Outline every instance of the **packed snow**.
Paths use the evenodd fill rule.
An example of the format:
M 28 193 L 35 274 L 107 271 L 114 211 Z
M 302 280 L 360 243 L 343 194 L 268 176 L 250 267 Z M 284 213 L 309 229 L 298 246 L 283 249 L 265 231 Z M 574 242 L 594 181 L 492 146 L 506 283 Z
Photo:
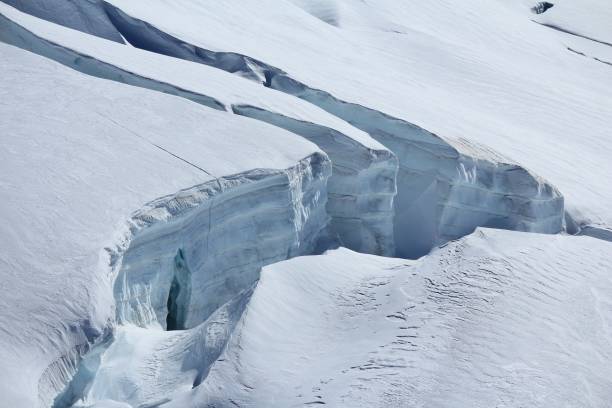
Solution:
M 211 370 L 204 383 L 167 407 L 191 406 L 185 401 L 196 400 L 216 406 L 301 406 L 314 405 L 364 407 L 380 406 L 391 407 L 607 407 L 612 396 L 612 331 L 612 278 L 609 260 L 612 244 L 586 237 L 550 236 L 481 229 L 468 237 L 451 243 L 416 262 L 365 255 L 341 249 L 319 256 L 301 257 L 266 267 L 227 349 Z
M 612 187 L 612 11 L 607 0 L 481 0 L 417 2 L 390 0 L 172 0 L 0 0 L 0 406 L 22 408 L 272 407 L 324 405 L 334 407 L 607 407 L 612 399 Z

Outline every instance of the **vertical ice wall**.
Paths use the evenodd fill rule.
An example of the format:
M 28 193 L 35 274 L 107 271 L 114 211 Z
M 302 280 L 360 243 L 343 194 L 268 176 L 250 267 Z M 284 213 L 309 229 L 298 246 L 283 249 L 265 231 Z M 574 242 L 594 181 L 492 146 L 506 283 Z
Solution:
M 130 323 L 143 327 L 154 325 L 174 329 L 189 328 L 200 324 L 222 305 L 254 283 L 262 266 L 298 255 L 313 253 L 320 239 L 325 239 L 328 217 L 325 208 L 327 201 L 326 183 L 331 171 L 329 159 L 315 154 L 287 171 L 273 171 L 259 170 L 220 179 L 194 190 L 185 192 L 175 197 L 161 199 L 135 216 L 133 220 L 138 229 L 122 260 L 122 266 L 115 284 L 118 324 Z M 188 211 L 182 211 L 183 207 L 195 201 L 199 203 Z

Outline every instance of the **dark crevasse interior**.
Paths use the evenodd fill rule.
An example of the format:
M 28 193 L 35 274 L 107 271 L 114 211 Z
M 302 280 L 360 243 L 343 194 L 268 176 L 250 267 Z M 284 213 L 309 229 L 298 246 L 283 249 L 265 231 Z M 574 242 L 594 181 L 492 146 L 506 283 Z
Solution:
M 183 250 L 179 249 L 174 259 L 174 276 L 172 280 L 168 297 L 167 306 L 168 312 L 166 320 L 166 328 L 168 331 L 177 330 L 182 330 L 186 328 L 186 321 L 187 311 L 191 296 L 191 272 L 185 259 Z
M 531 9 L 533 13 L 537 14 L 541 14 L 545 12 L 554 6 L 554 4 L 549 2 L 544 1 L 546 2 L 540 2 L 538 3 Z
M 121 35 L 110 20 L 104 11 L 102 0 L 0 0 L 5 3 L 10 5 L 23 12 L 61 25 L 103 38 L 120 43 L 124 43 Z

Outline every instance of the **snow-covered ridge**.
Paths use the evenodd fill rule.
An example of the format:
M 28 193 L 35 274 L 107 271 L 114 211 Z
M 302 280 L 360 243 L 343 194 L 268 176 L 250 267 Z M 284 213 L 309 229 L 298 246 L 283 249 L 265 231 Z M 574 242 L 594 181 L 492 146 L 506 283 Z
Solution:
M 397 195 L 394 201 L 395 220 L 394 227 L 396 254 L 402 257 L 416 258 L 425 254 L 435 246 L 470 233 L 478 226 L 482 226 L 532 232 L 557 233 L 563 229 L 564 206 L 561 194 L 551 185 L 527 170 L 465 140 L 459 141 L 446 140 L 413 124 L 360 105 L 339 100 L 325 91 L 311 88 L 293 79 L 282 70 L 244 55 L 206 50 L 167 34 L 148 23 L 131 17 L 112 5 L 106 4 L 110 19 L 130 43 L 150 51 L 205 64 L 261 82 L 267 86 L 305 100 L 329 112 L 366 132 L 394 152 L 399 159 L 399 170 L 397 181 Z M 230 54 L 232 63 L 227 63 Z
M 333 219 L 332 226 L 342 245 L 361 252 L 388 255 L 394 254 L 393 223 L 393 201 L 397 168 L 397 160 L 392 153 L 366 134 L 327 113 L 304 102 L 257 86 L 251 82 L 205 66 L 191 64 L 109 42 L 33 18 L 1 4 L 0 11 L 15 21 L 6 18 L 0 28 L 0 40 L 4 41 L 55 60 L 86 74 L 176 95 L 216 109 L 230 109 L 236 114 L 252 117 L 291 131 L 315 143 L 331 157 L 334 169 L 329 186 L 329 213 Z M 28 26 L 29 30 L 15 22 Z
M 464 407 L 487 408 L 497 405 L 551 407 L 604 407 L 609 403 L 612 335 L 609 329 L 612 282 L 608 257 L 612 244 L 586 237 L 555 236 L 486 229 L 478 229 L 475 233 L 436 250 L 416 262 L 370 256 L 339 249 L 320 256 L 296 258 L 264 268 L 262 276 L 228 346 L 195 395 L 176 396 L 172 408 L 193 400 L 218 406 L 298 406 L 309 405 L 365 407 Z

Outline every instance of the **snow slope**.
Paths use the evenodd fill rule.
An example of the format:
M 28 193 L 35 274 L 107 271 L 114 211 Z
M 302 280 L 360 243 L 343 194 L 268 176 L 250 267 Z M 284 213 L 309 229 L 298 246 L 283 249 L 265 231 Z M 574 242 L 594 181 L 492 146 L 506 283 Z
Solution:
M 612 244 L 586 237 L 550 236 L 485 229 L 479 229 L 472 235 L 441 248 L 417 262 L 364 255 L 341 249 L 318 256 L 297 258 L 266 267 L 226 351 L 215 364 L 204 384 L 167 407 L 189 407 L 207 403 L 217 406 L 303 406 L 312 405 L 366 407 L 605 407 L 612 396 L 612 332 L 612 278 L 609 260 Z
M 249 252 L 261 251 L 262 257 L 222 277 L 233 293 L 241 287 L 248 288 L 255 278 L 259 266 L 292 253 L 309 253 L 317 232 L 327 224 L 325 183 L 331 169 L 327 157 L 315 145 L 287 131 L 253 120 L 211 110 L 175 97 L 88 77 L 39 56 L 1 44 L 0 133 L 3 147 L 0 173 L 2 222 L 0 227 L 2 278 L 0 326 L 1 395 L 8 407 L 35 406 L 39 397 L 43 406 L 48 406 L 70 377 L 78 355 L 109 334 L 114 321 L 113 281 L 121 266 L 121 260 L 133 237 L 140 238 L 143 231 L 164 231 L 169 240 L 173 235 L 180 249 L 188 231 L 171 232 L 186 217 L 196 218 L 202 212 L 211 230 L 217 228 L 221 239 L 224 230 L 243 235 L 242 246 L 225 250 L 234 263 L 246 260 Z M 184 246 L 194 277 L 194 285 L 210 282 L 205 267 L 195 262 L 195 255 L 203 252 L 201 232 L 197 241 Z M 222 203 L 233 198 L 233 210 L 243 214 L 242 223 L 223 215 L 228 206 L 214 207 L 210 202 L 211 196 Z M 158 275 L 155 279 L 139 278 L 140 285 L 168 287 L 173 276 Z M 147 254 L 149 262 L 164 264 L 164 255 L 154 248 Z M 189 310 L 206 307 L 203 303 L 212 299 L 193 298 Z M 266 223 L 265 228 L 271 236 L 261 235 L 254 220 Z M 210 249 L 208 262 L 215 261 Z
M 563 224 L 563 199 L 555 188 L 520 166 L 485 147 L 463 139 L 450 142 L 412 124 L 400 121 L 359 105 L 347 104 L 322 91 L 311 89 L 297 82 L 278 69 L 240 55 L 228 53 L 215 53 L 194 47 L 133 19 L 111 6 L 106 6 L 109 17 L 133 45 L 165 54 L 221 68 L 248 78 L 266 82 L 268 86 L 293 94 L 316 104 L 367 131 L 396 153 L 399 159 L 399 170 L 397 178 L 397 195 L 394 199 L 394 225 L 389 209 L 395 189 L 390 185 L 392 160 L 383 153 L 373 152 L 382 159 L 371 158 L 364 163 L 364 154 L 372 157 L 372 151 L 358 150 L 350 155 L 347 143 L 337 143 L 338 134 L 329 135 L 329 127 L 313 127 L 312 119 L 308 119 L 308 127 L 259 106 L 232 104 L 232 111 L 284 127 L 314 141 L 330 155 L 335 166 L 334 175 L 330 181 L 330 198 L 328 209 L 332 218 L 332 226 L 343 244 L 353 249 L 380 254 L 393 254 L 393 237 L 398 255 L 415 258 L 428 252 L 432 247 L 470 233 L 477 226 L 481 226 L 550 233 L 560 232 Z M 151 89 L 159 89 L 159 82 L 180 84 L 173 90 L 165 86 L 161 91 L 173 93 L 201 102 L 204 86 L 195 85 L 200 75 L 218 77 L 224 87 L 212 93 L 227 95 L 228 76 L 153 56 L 147 53 L 138 53 L 132 48 L 93 39 L 37 20 L 4 6 L 4 13 L 39 36 L 51 39 L 51 44 L 8 22 L 3 32 L 4 40 L 53 58 L 83 72 L 143 86 L 143 76 L 156 79 Z M 249 88 L 238 80 L 237 85 L 248 90 L 245 95 L 261 92 L 269 99 L 280 97 L 264 89 Z M 176 80 L 176 69 L 197 73 L 186 80 Z M 221 99 L 217 96 L 202 103 L 218 109 Z M 195 97 L 186 94 L 186 90 L 198 89 Z M 133 72 L 142 73 L 137 79 L 129 80 Z M 112 61 L 111 67 L 99 61 Z M 70 49 L 58 49 L 57 43 Z
M 154 407 L 249 406 L 606 407 L 612 399 L 610 352 L 612 221 L 610 176 L 612 172 L 612 35 L 607 0 L 559 0 L 541 15 L 530 11 L 536 1 L 479 0 L 420 2 L 389 0 L 172 0 L 0 0 L 0 407 Z M 419 259 L 412 261 L 361 254 L 372 254 Z
M 252 82 L 200 64 L 194 64 L 106 41 L 37 19 L 0 4 L 0 12 L 10 19 L 0 29 L 0 39 L 56 60 L 87 74 L 177 95 L 216 109 L 229 110 L 241 115 L 255 118 L 292 131 L 314 142 L 330 155 L 335 167 L 329 188 L 330 196 L 329 211 L 334 229 L 344 245 L 358 251 L 387 255 L 393 255 L 393 220 L 392 201 L 395 194 L 395 180 L 397 169 L 397 160 L 387 149 L 368 135 L 320 109 L 296 99 L 258 86 Z M 25 30 L 11 22 L 16 22 L 29 30 Z
M 612 195 L 607 178 L 610 173 L 610 107 L 612 103 L 612 87 L 592 85 L 612 83 L 612 72 L 608 65 L 584 58 L 568 50 L 559 32 L 535 23 L 529 8 L 518 8 L 515 3 L 481 0 L 468 0 L 459 5 L 450 1 L 416 3 L 381 0 L 362 2 L 336 1 L 339 21 L 343 21 L 342 10 L 348 9 L 367 20 L 369 15 L 377 15 L 395 26 L 391 31 L 383 30 L 379 22 L 369 25 L 350 23 L 356 18 L 348 18 L 337 27 L 320 19 L 291 2 L 270 0 L 241 2 L 240 6 L 212 1 L 180 0 L 171 4 L 160 0 L 143 3 L 121 0 L 110 0 L 112 4 L 131 16 L 140 19 L 185 42 L 207 50 L 239 53 L 279 69 L 309 89 L 321 90 L 339 100 L 367 107 L 432 132 L 454 147 L 457 140 L 467 140 L 477 145 L 484 145 L 525 166 L 557 187 L 565 197 L 568 210 L 577 224 L 610 228 L 612 215 L 607 204 Z M 306 99 L 368 131 L 385 145 L 386 121 L 358 124 L 359 111 L 326 97 L 318 98 L 300 90 L 284 88 L 278 83 L 278 88 Z M 131 28 L 145 38 L 152 31 L 141 24 Z M 542 15 L 563 10 L 567 0 Z M 400 129 L 393 137 L 402 140 L 409 131 Z M 583 13 L 598 14 L 586 6 Z

